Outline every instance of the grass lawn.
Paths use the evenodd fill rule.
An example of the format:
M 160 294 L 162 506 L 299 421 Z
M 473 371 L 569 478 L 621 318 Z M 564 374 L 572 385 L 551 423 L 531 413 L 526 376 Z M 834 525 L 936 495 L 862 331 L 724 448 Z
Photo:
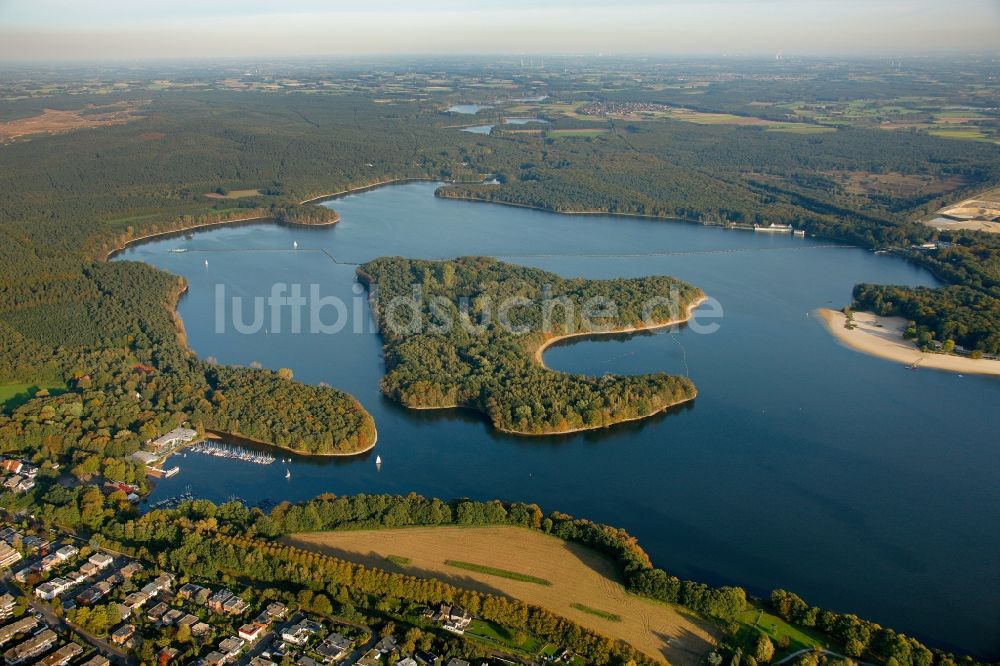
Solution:
M 522 582 L 528 582 L 540 585 L 551 586 L 552 582 L 548 580 L 529 575 L 498 568 L 468 562 L 452 560 L 446 560 L 445 564 L 452 567 L 505 578 Z
M 928 130 L 928 134 L 939 137 L 968 140 L 989 141 L 990 139 L 977 129 L 962 129 L 957 128 L 953 129 L 934 129 Z
M 586 613 L 614 622 L 621 622 L 622 619 L 620 615 L 594 608 L 578 603 L 571 603 L 571 607 Z
M 260 195 L 260 190 L 256 189 L 244 189 L 242 190 L 231 190 L 224 194 L 219 194 L 214 192 L 205 194 L 208 198 L 235 199 Z
M 768 127 L 766 131 L 800 134 L 819 134 L 833 132 L 837 131 L 835 127 L 831 127 L 819 125 L 811 125 L 800 123 L 789 123 Z
M 789 624 L 780 618 L 761 609 L 751 609 L 741 614 L 737 619 L 738 629 L 736 635 L 737 640 L 744 645 L 744 651 L 751 650 L 756 637 L 757 631 L 763 632 L 770 637 L 776 648 L 775 661 L 797 650 L 817 647 L 830 648 L 830 643 L 818 633 L 798 628 Z M 778 646 L 783 636 L 788 639 L 788 648 L 782 648 Z
M 11 383 L 9 384 L 0 384 L 0 411 L 10 411 L 23 404 L 33 397 L 38 390 L 45 388 L 51 395 L 57 395 L 66 391 L 65 385 L 47 383 L 43 386 L 35 384 Z
M 395 564 L 402 566 L 408 565 L 412 562 L 411 558 L 406 557 L 397 555 L 388 554 L 385 559 Z
M 516 636 L 506 628 L 496 624 L 475 618 L 465 631 L 465 636 L 472 636 L 497 645 L 532 656 L 536 655 L 543 647 L 543 643 L 533 636 L 527 636 L 520 644 L 516 640 Z
M 569 137 L 572 138 L 594 138 L 605 134 L 609 130 L 603 129 L 555 129 L 546 131 L 546 136 L 553 138 Z

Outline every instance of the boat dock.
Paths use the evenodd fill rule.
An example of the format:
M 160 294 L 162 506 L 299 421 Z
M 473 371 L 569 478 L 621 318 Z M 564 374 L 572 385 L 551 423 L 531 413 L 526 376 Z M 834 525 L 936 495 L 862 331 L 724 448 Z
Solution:
M 207 441 L 200 441 L 190 447 L 190 451 L 218 457 L 239 460 L 256 464 L 269 465 L 275 462 L 275 457 L 269 454 L 256 452 L 239 447 L 225 444 Z

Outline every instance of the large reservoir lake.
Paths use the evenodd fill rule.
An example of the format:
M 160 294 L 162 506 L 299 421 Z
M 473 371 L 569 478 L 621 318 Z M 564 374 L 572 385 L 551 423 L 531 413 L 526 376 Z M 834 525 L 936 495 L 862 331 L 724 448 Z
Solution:
M 997 434 L 1000 379 L 907 368 L 840 347 L 812 310 L 847 305 L 855 282 L 935 285 L 933 276 L 903 260 L 813 239 L 604 215 L 573 216 L 436 198 L 432 182 L 388 186 L 328 202 L 342 217 L 334 227 L 308 228 L 261 224 L 215 228 L 184 237 L 162 238 L 129 247 L 116 259 L 142 261 L 187 278 L 189 290 L 179 304 L 190 345 L 200 355 L 224 363 L 292 369 L 298 381 L 329 384 L 355 395 L 376 420 L 379 445 L 368 454 L 344 459 L 293 457 L 289 464 L 260 465 L 192 453 L 170 460 L 182 469 L 176 477 L 159 481 L 150 501 L 190 492 L 219 502 L 237 495 L 249 504 L 306 499 L 321 493 L 416 493 L 447 499 L 462 497 L 524 501 L 625 528 L 637 537 L 656 564 L 679 576 L 716 584 L 738 584 L 759 595 L 777 586 L 796 592 L 813 605 L 858 614 L 941 647 L 1000 657 L 1000 444 Z M 546 350 L 545 361 L 554 370 L 592 374 L 653 372 L 689 373 L 699 390 L 697 400 L 666 414 L 605 430 L 560 437 L 526 438 L 497 433 L 479 414 L 467 410 L 409 411 L 381 396 L 382 347 L 352 265 L 387 254 L 430 259 L 483 254 L 573 277 L 606 278 L 669 274 L 700 287 L 724 308 L 717 332 L 698 335 L 690 327 L 635 335 L 567 340 Z M 288 324 L 242 335 L 232 326 L 229 298 L 268 297 L 275 283 L 310 285 L 349 304 L 350 321 L 338 334 L 292 333 Z M 217 332 L 217 307 L 224 307 L 226 327 Z M 217 285 L 224 285 L 227 304 L 216 303 Z

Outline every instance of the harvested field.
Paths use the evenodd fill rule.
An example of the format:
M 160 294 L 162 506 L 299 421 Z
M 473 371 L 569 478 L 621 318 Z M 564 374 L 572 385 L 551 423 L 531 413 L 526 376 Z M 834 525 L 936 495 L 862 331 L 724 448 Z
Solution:
M 62 110 L 46 109 L 39 115 L 0 123 L 0 144 L 35 135 L 60 133 L 89 128 L 128 123 L 138 118 L 137 111 L 148 102 L 121 102 L 102 106 L 89 106 L 75 110 Z
M 652 656 L 677 664 L 699 664 L 719 633 L 715 627 L 680 608 L 630 595 L 623 588 L 616 567 L 609 559 L 590 549 L 536 531 L 514 527 L 481 527 L 469 528 L 444 526 L 382 530 L 346 531 L 295 534 L 282 539 L 287 543 L 372 567 L 441 580 L 478 591 L 509 596 L 547 609 L 603 634 L 623 640 Z M 523 572 L 552 582 L 551 587 L 468 570 L 457 571 L 444 562 L 451 559 L 458 559 L 486 567 Z M 410 564 L 398 565 L 386 560 L 390 554 L 398 558 L 409 558 Z M 598 609 L 605 617 L 581 609 Z
M 203 195 L 210 198 L 223 199 L 236 199 L 248 197 L 257 196 L 260 194 L 260 190 L 256 189 L 245 189 L 241 190 L 232 190 L 223 195 L 216 192 L 206 193 Z

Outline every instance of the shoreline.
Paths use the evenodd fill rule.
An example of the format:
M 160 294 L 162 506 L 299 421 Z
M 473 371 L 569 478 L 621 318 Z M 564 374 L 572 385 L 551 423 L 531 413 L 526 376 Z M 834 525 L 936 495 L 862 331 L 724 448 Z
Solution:
M 909 366 L 913 369 L 931 369 L 957 373 L 1000 376 L 1000 361 L 988 359 L 973 359 L 960 356 L 921 351 L 914 343 L 902 338 L 902 332 L 909 321 L 901 317 L 885 317 L 866 312 L 854 312 L 855 329 L 849 330 L 845 328 L 846 316 L 841 312 L 821 307 L 817 312 L 825 327 L 838 343 L 852 350 Z
M 367 453 L 374 449 L 378 440 L 378 432 L 373 417 L 372 419 L 374 434 L 374 438 L 371 444 L 364 449 L 347 453 L 336 452 L 324 453 L 313 453 L 305 452 L 288 447 L 260 440 L 237 433 L 215 429 L 205 429 L 207 439 L 221 439 L 225 437 L 242 440 L 253 444 L 287 451 L 296 455 L 304 457 L 350 457 Z M 212 438 L 207 436 L 212 434 Z
M 617 217 L 629 217 L 654 220 L 692 223 L 704 226 L 709 226 L 727 229 L 726 225 L 711 224 L 698 220 L 673 216 L 663 216 L 637 213 L 615 212 L 604 210 L 586 210 L 574 211 L 546 208 L 538 205 L 489 200 L 476 197 L 464 196 L 438 195 L 435 191 L 435 196 L 440 199 L 473 202 L 492 204 L 526 209 L 562 215 L 603 215 Z
M 544 341 L 536 349 L 533 356 L 538 365 L 547 370 L 552 370 L 544 364 L 543 353 L 549 347 L 563 340 L 577 337 L 610 335 L 636 333 L 656 330 L 667 327 L 684 323 L 690 320 L 693 315 L 693 311 L 707 300 L 707 296 L 703 295 L 688 305 L 684 316 L 673 320 L 653 324 L 649 326 L 638 327 L 634 326 L 606 331 L 583 331 L 554 336 Z

